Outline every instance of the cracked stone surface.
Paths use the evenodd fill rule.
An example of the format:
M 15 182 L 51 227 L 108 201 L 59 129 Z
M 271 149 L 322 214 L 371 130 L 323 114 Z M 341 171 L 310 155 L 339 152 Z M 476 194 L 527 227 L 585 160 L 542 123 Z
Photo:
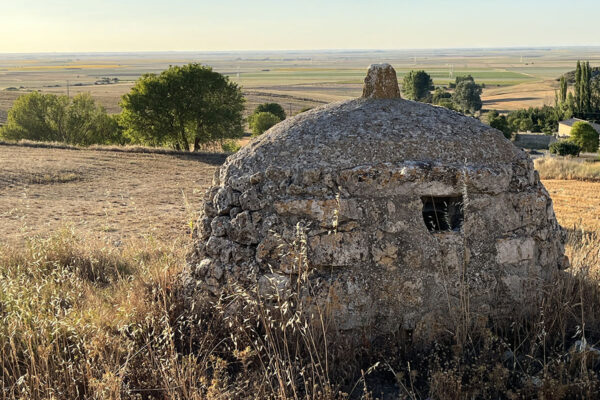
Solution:
M 413 340 L 430 341 L 450 325 L 467 286 L 471 310 L 476 315 L 506 316 L 523 306 L 523 297 L 534 292 L 559 269 L 564 268 L 564 234 L 554 216 L 552 202 L 526 154 L 504 138 L 502 133 L 473 119 L 441 107 L 400 99 L 395 74 L 390 66 L 371 67 L 362 98 L 331 104 L 283 121 L 227 159 L 214 178 L 212 190 L 207 191 L 196 230 L 196 243 L 183 278 L 190 298 L 201 292 L 217 295 L 235 283 L 265 293 L 288 293 L 296 289 L 297 275 L 305 264 L 310 269 L 309 284 L 301 288 L 301 296 L 318 304 L 331 305 L 338 328 L 351 337 L 372 338 L 405 330 L 412 332 Z M 464 220 L 458 231 L 431 232 L 424 221 L 422 197 L 462 196 Z

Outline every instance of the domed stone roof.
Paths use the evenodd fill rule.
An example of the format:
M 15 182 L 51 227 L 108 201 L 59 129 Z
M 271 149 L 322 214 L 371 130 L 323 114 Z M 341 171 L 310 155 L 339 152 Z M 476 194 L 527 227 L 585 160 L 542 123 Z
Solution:
M 473 119 L 443 108 L 400 99 L 395 70 L 386 64 L 370 67 L 361 99 L 332 104 L 283 121 L 226 160 L 201 206 L 194 251 L 190 255 L 185 281 L 191 298 L 199 294 L 217 295 L 243 286 L 265 300 L 274 293 L 283 297 L 296 293 L 303 310 L 327 305 L 338 330 L 354 339 L 373 338 L 405 331 L 418 340 L 427 341 L 451 327 L 457 310 L 467 301 L 471 312 L 481 316 L 505 316 L 527 304 L 528 300 L 557 269 L 566 267 L 563 244 L 564 235 L 555 218 L 551 200 L 533 168 L 532 160 L 497 131 Z
M 302 113 L 277 125 L 229 158 L 225 166 L 234 174 L 262 171 L 272 166 L 283 168 L 350 168 L 359 165 L 413 161 L 492 166 L 510 165 L 517 160 L 527 160 L 527 155 L 506 140 L 502 133 L 474 119 L 444 108 L 407 100 L 362 98 L 332 104 Z

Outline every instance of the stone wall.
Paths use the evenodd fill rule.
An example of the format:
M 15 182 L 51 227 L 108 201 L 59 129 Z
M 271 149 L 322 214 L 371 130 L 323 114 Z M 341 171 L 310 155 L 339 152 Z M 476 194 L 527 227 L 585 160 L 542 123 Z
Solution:
M 313 285 L 302 288 L 304 297 L 314 299 L 315 304 L 335 304 L 335 320 L 340 329 L 375 337 L 405 330 L 412 332 L 415 338 L 427 341 L 433 334 L 449 327 L 451 309 L 459 309 L 467 287 L 471 312 L 482 315 L 509 315 L 526 294 L 531 293 L 560 266 L 563 251 L 561 233 L 555 219 L 550 199 L 529 162 L 508 170 L 427 163 L 407 163 L 396 165 L 366 165 L 340 171 L 268 169 L 264 172 L 218 182 L 207 194 L 197 234 L 199 239 L 191 263 L 190 290 L 218 294 L 232 284 L 258 288 L 262 295 L 290 290 L 305 261 Z M 460 232 L 430 232 L 423 221 L 421 196 L 462 195 L 464 200 L 464 223 Z M 297 241 L 306 241 L 306 253 L 301 255 Z
M 517 133 L 515 135 L 514 144 L 518 147 L 528 149 L 548 149 L 550 144 L 558 140 L 554 135 L 541 134 L 527 133 Z
M 197 294 L 218 296 L 242 289 L 268 307 L 274 294 L 289 307 L 298 307 L 310 318 L 316 309 L 330 309 L 333 326 L 351 340 L 362 341 L 389 335 L 410 336 L 419 341 L 429 342 L 469 314 L 469 318 L 511 316 L 535 303 L 530 300 L 546 280 L 565 265 L 562 232 L 554 216 L 551 199 L 541 183 L 528 156 L 503 137 L 502 133 L 473 119 L 441 107 L 399 99 L 395 73 L 390 65 L 373 65 L 365 79 L 364 98 L 328 105 L 283 121 L 228 158 L 214 178 L 213 186 L 206 194 L 196 232 L 196 241 L 184 278 L 190 300 Z M 426 217 L 445 218 L 437 209 L 443 199 L 451 199 L 462 223 L 428 224 Z M 292 294 L 296 301 L 286 301 Z M 434 229 L 452 226 L 451 230 Z

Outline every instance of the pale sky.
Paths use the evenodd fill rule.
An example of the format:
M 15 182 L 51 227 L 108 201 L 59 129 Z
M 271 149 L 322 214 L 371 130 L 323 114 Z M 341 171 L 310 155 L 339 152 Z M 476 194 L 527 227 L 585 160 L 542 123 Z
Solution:
M 210 0 L 0 0 L 0 53 L 43 52 L 194 51 L 239 50 L 387 49 L 537 46 L 600 45 L 600 0 L 313 0 Z

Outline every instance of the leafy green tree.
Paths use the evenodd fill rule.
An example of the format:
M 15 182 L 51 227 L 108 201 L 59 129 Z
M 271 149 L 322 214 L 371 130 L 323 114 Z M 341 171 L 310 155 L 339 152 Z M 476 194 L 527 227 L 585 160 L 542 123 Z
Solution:
M 481 87 L 471 80 L 463 80 L 458 83 L 452 96 L 452 100 L 460 111 L 465 112 L 474 113 L 482 108 L 482 103 L 480 95 L 481 95 L 482 91 Z
M 431 102 L 431 95 L 430 90 L 433 90 L 433 82 L 429 74 L 422 70 L 420 71 L 411 71 L 403 77 L 402 92 L 407 99 L 424 102 Z
M 580 147 L 582 151 L 587 152 L 594 152 L 598 151 L 599 141 L 599 134 L 591 125 L 586 122 L 581 121 L 575 123 L 571 129 L 570 136 L 569 140 L 576 144 Z
M 280 104 L 276 103 L 262 103 L 264 104 L 259 104 L 255 109 L 253 113 L 253 114 L 257 114 L 261 112 L 268 112 L 277 116 L 280 120 L 281 121 L 285 120 L 287 116 L 284 109 L 283 108 Z
M 72 99 L 62 96 L 32 92 L 17 99 L 8 113 L 7 123 L 0 132 L 0 136 L 6 139 L 13 140 L 53 141 L 85 146 L 95 144 L 122 143 L 122 137 L 116 120 L 107 114 L 104 108 L 96 104 L 92 97 L 86 93 L 78 94 Z
M 506 138 L 510 139 L 513 131 L 509 125 L 507 118 L 503 115 L 501 115 L 495 110 L 491 110 L 487 115 L 487 120 L 489 125 L 494 128 L 499 130 L 503 133 Z
M 250 121 L 250 127 L 255 137 L 263 133 L 267 130 L 281 121 L 278 116 L 268 112 L 261 112 L 252 115 Z
M 243 134 L 243 118 L 244 100 L 240 88 L 226 77 L 201 64 L 193 63 L 182 66 L 172 66 L 160 74 L 146 74 L 139 79 L 129 93 L 123 96 L 121 103 L 122 110 L 121 122 L 133 142 L 156 146 L 167 146 L 186 151 L 198 151 L 202 145 L 218 143 L 227 139 L 240 138 Z

